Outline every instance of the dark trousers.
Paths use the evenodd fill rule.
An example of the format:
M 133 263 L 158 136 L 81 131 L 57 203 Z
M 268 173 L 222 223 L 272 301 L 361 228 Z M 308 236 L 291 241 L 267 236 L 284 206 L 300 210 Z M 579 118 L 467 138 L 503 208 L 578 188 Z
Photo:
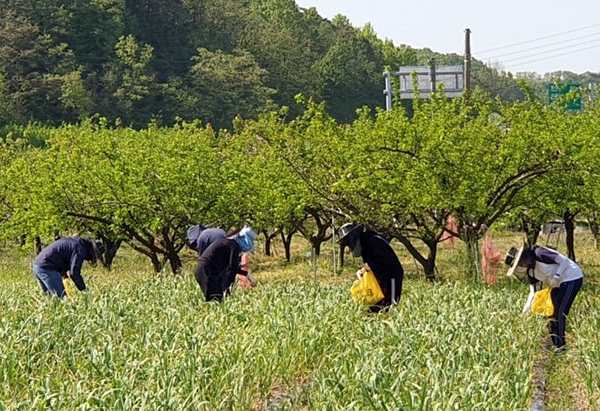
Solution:
M 195 270 L 194 275 L 205 297 L 206 301 L 217 301 L 222 302 L 224 293 L 225 294 L 229 295 L 229 288 L 232 282 L 229 278 L 226 271 L 222 273 L 214 273 L 207 269 L 207 267 L 203 264 L 199 263 Z
M 552 289 L 551 296 L 554 307 L 554 312 L 550 320 L 549 325 L 550 334 L 552 339 L 553 345 L 558 348 L 563 347 L 566 343 L 565 339 L 566 327 L 566 320 L 574 300 L 581 287 L 583 282 L 583 278 L 562 283 L 559 287 Z
M 382 279 L 376 277 L 377 280 L 384 295 L 384 298 L 379 302 L 377 304 L 370 307 L 370 311 L 376 313 L 381 311 L 387 307 L 395 305 L 399 303 L 402 291 L 403 276 L 399 277 Z

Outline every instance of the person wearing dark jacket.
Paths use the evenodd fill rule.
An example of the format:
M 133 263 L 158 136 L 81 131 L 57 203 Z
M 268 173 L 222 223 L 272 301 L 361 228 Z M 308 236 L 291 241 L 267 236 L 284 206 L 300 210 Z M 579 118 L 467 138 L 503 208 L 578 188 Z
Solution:
M 253 276 L 241 268 L 241 258 L 243 253 L 254 251 L 254 240 L 256 237 L 256 232 L 249 227 L 245 227 L 233 236 L 222 238 L 211 244 L 201 255 L 195 271 L 195 277 L 205 297 L 206 301 L 222 301 L 224 295 L 230 293 L 230 287 L 234 282 L 238 274 L 246 276 L 252 285 L 256 285 L 256 281 Z
M 98 259 L 102 252 L 102 245 L 90 237 L 84 238 L 77 236 L 63 238 L 55 241 L 41 251 L 35 260 L 33 266 L 33 271 L 35 276 L 39 282 L 44 293 L 50 295 L 54 294 L 62 299 L 65 295 L 65 289 L 62 278 L 69 273 L 77 288 L 81 291 L 86 291 L 87 287 L 81 275 L 81 271 L 84 261 L 88 261 L 95 266 Z
M 399 301 L 401 296 L 404 270 L 396 254 L 390 245 L 388 241 L 370 229 L 366 229 L 359 225 L 348 223 L 342 226 L 339 231 L 340 241 L 342 245 L 350 248 L 356 257 L 362 257 L 365 267 L 371 270 L 376 278 L 385 297 L 370 309 L 376 312 L 387 306 L 396 305 Z
M 551 248 L 536 246 L 530 247 L 524 246 L 519 249 L 512 247 L 507 253 L 505 262 L 510 268 L 507 274 L 510 277 L 515 277 L 530 284 L 530 292 L 522 313 L 530 312 L 535 294 L 540 288 L 541 281 L 551 288 L 550 294 L 554 308 L 549 324 L 549 330 L 553 345 L 558 349 L 562 349 L 566 344 L 565 338 L 566 330 L 566 321 L 575 298 L 583 284 L 583 272 L 578 264 L 566 256 Z M 518 267 L 524 269 L 524 275 L 520 276 Z
M 200 224 L 196 224 L 187 230 L 187 238 L 190 248 L 198 252 L 199 258 L 205 250 L 213 243 L 227 236 L 227 233 L 223 229 L 214 227 L 208 228 Z

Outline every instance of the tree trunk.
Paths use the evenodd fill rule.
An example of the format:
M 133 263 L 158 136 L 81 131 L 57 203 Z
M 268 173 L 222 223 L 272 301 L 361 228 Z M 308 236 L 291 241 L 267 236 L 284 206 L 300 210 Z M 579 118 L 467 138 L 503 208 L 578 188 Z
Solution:
M 269 234 L 268 230 L 262 230 L 262 232 L 265 238 L 265 255 L 267 256 L 271 256 L 271 253 L 272 241 L 281 231 L 281 229 L 277 229 L 271 234 Z
M 439 240 L 445 232 L 441 230 L 438 236 L 425 240 L 426 239 L 421 239 L 428 249 L 428 257 L 423 256 L 420 252 L 411 242 L 409 238 L 399 233 L 393 234 L 395 238 L 402 243 L 417 262 L 423 267 L 426 279 L 432 282 L 436 280 L 435 269 L 435 264 L 437 253 L 437 247 Z
M 103 240 L 106 250 L 104 254 L 101 259 L 102 264 L 109 270 L 111 269 L 114 260 L 122 242 L 122 240 L 118 240 L 114 241 L 107 240 L 105 241 Z
M 163 265 L 159 259 L 158 256 L 158 254 L 154 253 L 148 253 L 150 254 L 146 254 L 150 257 L 155 273 L 159 273 L 162 271 L 162 267 Z
M 467 247 L 467 272 L 472 274 L 472 280 L 477 281 L 482 280 L 481 260 L 481 256 L 478 239 L 479 241 L 478 231 L 467 225 L 465 225 L 462 231 L 462 238 Z
M 269 257 L 271 256 L 271 243 L 272 239 L 271 238 L 266 231 L 263 231 L 265 238 L 265 246 L 264 244 L 265 255 Z
M 281 237 L 284 245 L 285 253 L 286 260 L 289 262 L 291 261 L 291 243 L 292 237 L 294 233 L 294 230 L 290 230 L 290 231 L 286 236 L 283 231 L 282 229 L 281 233 Z
M 523 216 L 522 221 L 523 231 L 525 232 L 527 239 L 527 245 L 532 248 L 537 242 L 542 226 L 541 224 Z
M 598 250 L 599 241 L 600 235 L 600 227 L 598 223 L 595 219 L 591 219 L 590 218 L 589 223 L 590 230 L 593 236 L 594 242 L 594 250 Z
M 169 261 L 172 271 L 173 274 L 181 274 L 182 266 L 182 262 L 177 251 L 171 247 L 169 247 L 167 251 L 167 257 Z
M 313 249 L 316 256 L 319 257 L 321 252 L 321 247 L 324 240 L 321 238 L 316 236 L 312 236 L 310 241 Z
M 35 236 L 34 239 L 34 246 L 36 254 L 38 254 L 42 251 L 42 247 L 43 248 L 41 239 L 39 236 Z
M 565 228 L 566 240 L 566 245 L 568 253 L 568 257 L 574 261 L 576 261 L 575 257 L 574 246 L 574 230 L 575 226 L 574 222 L 575 214 L 571 214 L 570 210 L 567 209 L 563 215 L 563 219 Z
M 426 279 L 431 282 L 436 281 L 435 272 L 435 264 L 437 253 L 437 242 L 435 243 L 427 245 L 429 250 L 429 255 L 425 262 L 423 266 Z

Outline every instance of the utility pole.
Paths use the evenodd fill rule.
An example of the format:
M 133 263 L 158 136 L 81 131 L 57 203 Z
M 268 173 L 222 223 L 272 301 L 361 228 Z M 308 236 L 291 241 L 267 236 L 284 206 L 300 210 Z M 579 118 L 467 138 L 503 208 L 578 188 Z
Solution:
M 471 90 L 471 57 L 470 36 L 471 32 L 468 27 L 465 31 L 465 48 L 464 71 L 464 90 L 467 92 Z
M 385 90 L 384 88 L 383 93 L 385 96 L 386 106 L 386 110 L 389 110 L 388 111 L 392 109 L 392 93 L 391 78 L 391 74 L 389 71 L 385 71 L 383 74 L 384 79 L 385 83 Z
M 435 93 L 436 91 L 436 75 L 435 58 L 431 58 L 429 61 L 430 77 L 431 86 L 430 84 L 431 92 Z

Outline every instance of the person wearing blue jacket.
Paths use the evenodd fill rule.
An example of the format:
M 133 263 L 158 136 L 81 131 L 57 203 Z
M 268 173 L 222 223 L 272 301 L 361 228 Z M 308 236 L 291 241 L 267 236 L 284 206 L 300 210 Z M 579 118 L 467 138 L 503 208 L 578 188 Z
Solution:
M 206 301 L 222 301 L 224 295 L 230 294 L 230 287 L 235 281 L 237 275 L 246 276 L 252 285 L 256 286 L 256 280 L 249 272 L 241 268 L 241 258 L 243 253 L 254 251 L 254 240 L 257 235 L 255 231 L 248 227 L 244 227 L 236 234 L 228 237 L 222 238 L 211 244 L 201 255 L 194 274 L 197 281 L 205 297 Z
M 43 249 L 33 263 L 33 272 L 41 287 L 43 292 L 49 295 L 55 295 L 62 299 L 65 295 L 65 288 L 63 282 L 63 278 L 69 273 L 77 288 L 81 291 L 86 291 L 87 288 L 82 276 L 81 271 L 84 261 L 88 261 L 91 265 L 95 266 L 103 250 L 102 244 L 89 237 L 84 238 L 77 236 L 71 237 L 58 239 Z
M 213 243 L 227 236 L 227 233 L 222 228 L 210 227 L 208 228 L 200 224 L 193 225 L 187 231 L 187 239 L 190 248 L 198 252 L 198 257 L 200 257 L 205 250 Z
M 519 249 L 512 247 L 507 253 L 504 263 L 510 266 L 507 276 L 516 277 L 522 281 L 526 280 L 530 285 L 530 292 L 523 310 L 524 314 L 530 311 L 536 293 L 540 288 L 540 281 L 552 288 L 550 292 L 554 308 L 549 324 L 549 330 L 553 345 L 560 350 L 566 345 L 565 337 L 566 331 L 566 321 L 575 298 L 583 284 L 583 274 L 579 265 L 568 257 L 551 248 L 536 246 L 530 247 L 524 246 Z M 523 268 L 524 274 L 520 279 L 518 267 Z

